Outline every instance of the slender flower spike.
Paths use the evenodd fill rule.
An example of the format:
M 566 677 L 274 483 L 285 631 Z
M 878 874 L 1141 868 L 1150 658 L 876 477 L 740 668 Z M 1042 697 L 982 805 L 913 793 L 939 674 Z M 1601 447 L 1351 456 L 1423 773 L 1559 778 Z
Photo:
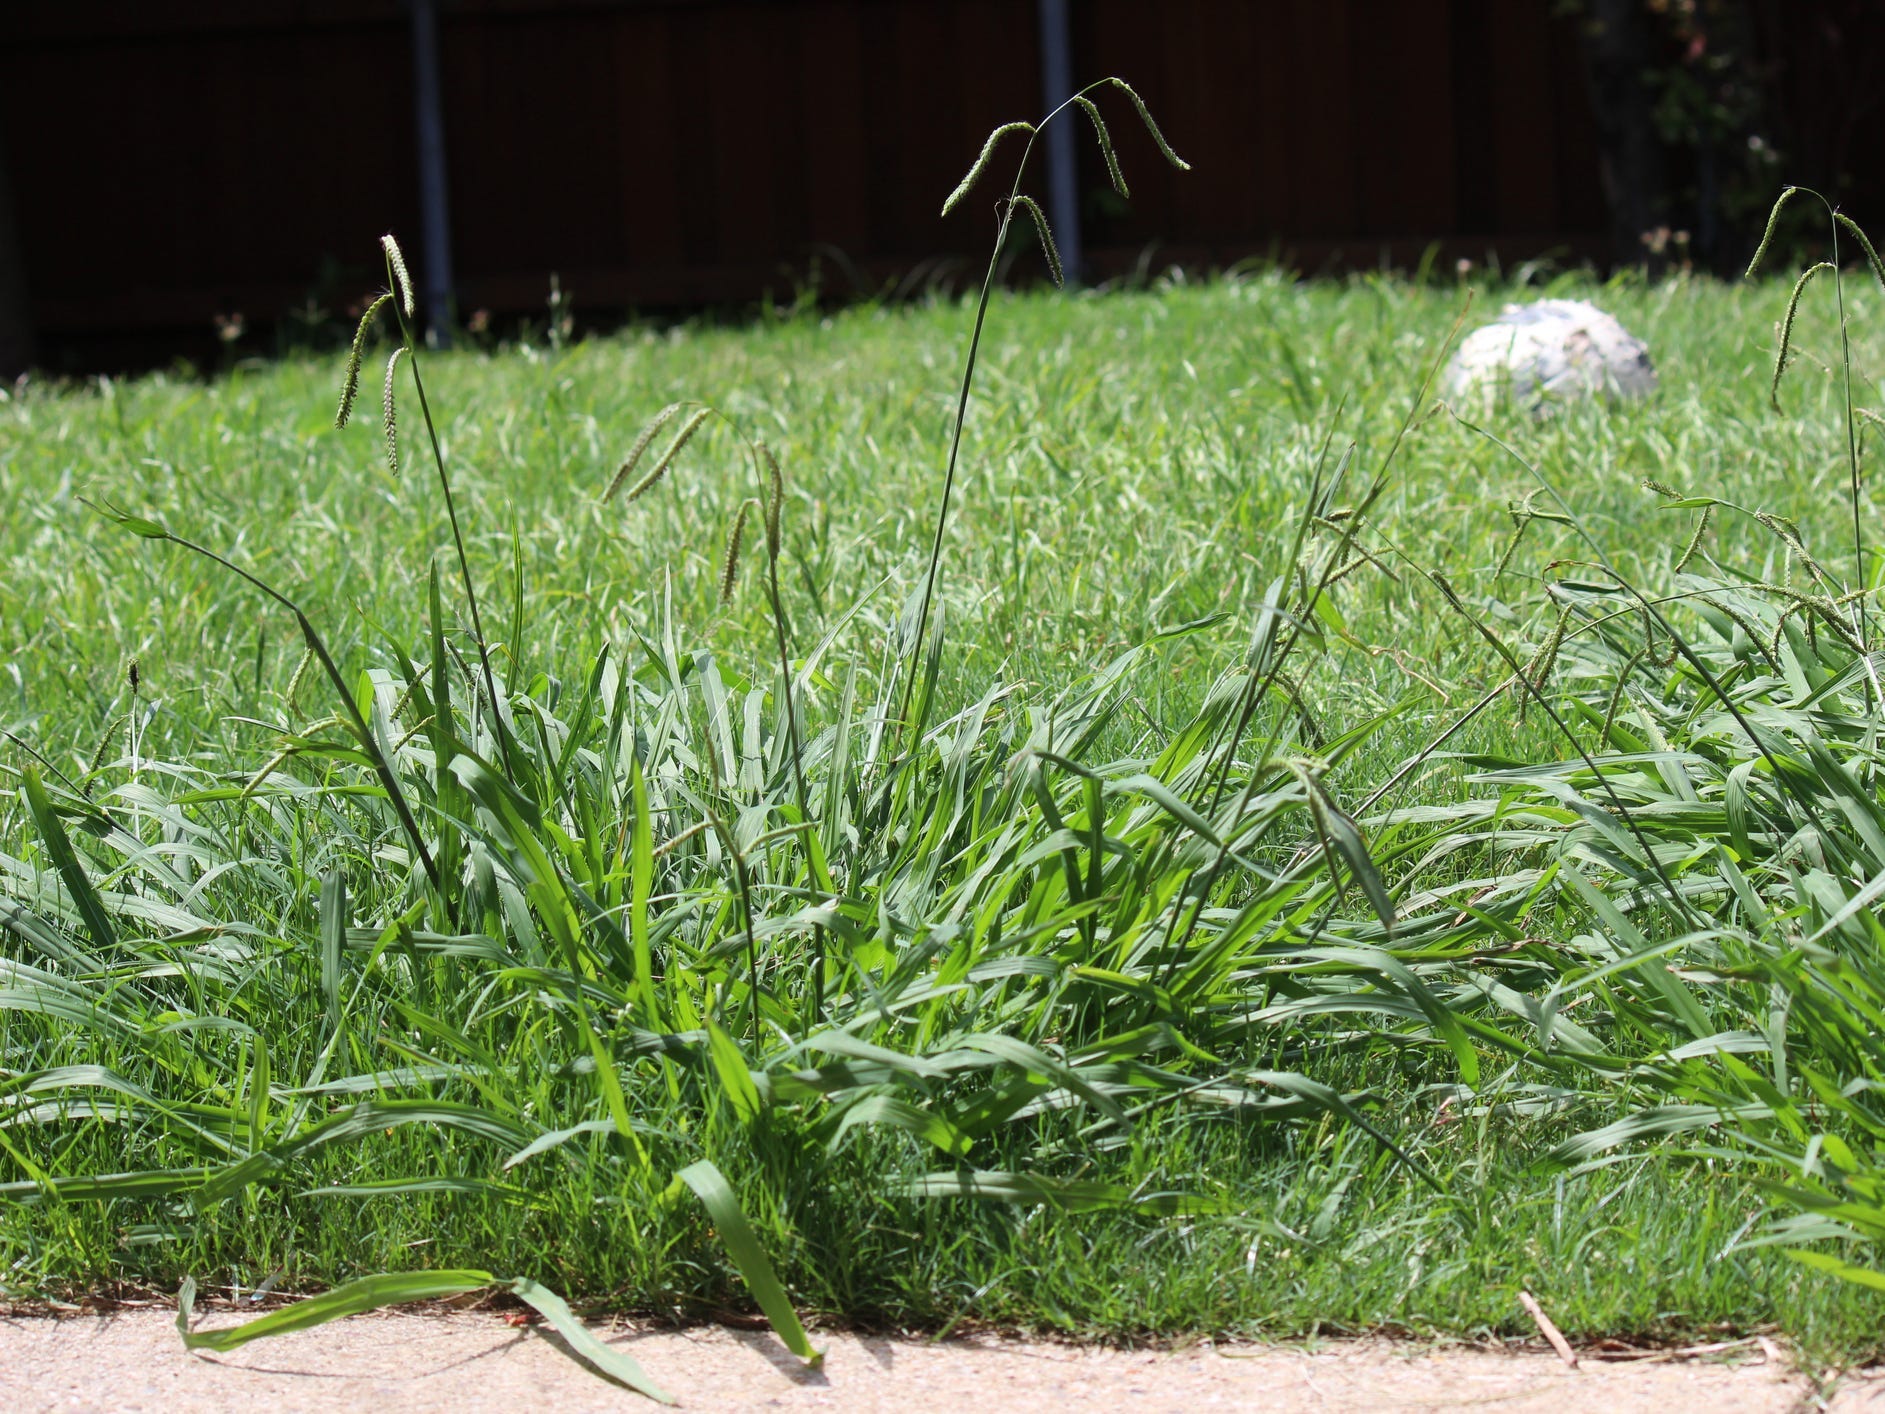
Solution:
M 644 427 L 627 456 L 618 468 L 602 497 L 605 501 L 611 499 L 634 472 L 643 456 L 659 431 L 687 405 L 677 401 L 666 406 Z
M 722 563 L 719 586 L 719 601 L 723 606 L 730 600 L 737 582 L 743 552 L 745 531 L 750 513 L 757 503 L 755 498 L 749 497 L 742 501 L 732 526 Z
M 1745 272 L 1744 278 L 1753 278 L 1758 271 L 1769 249 L 1784 209 L 1793 196 L 1801 190 L 1797 187 L 1789 186 L 1782 191 L 1773 205 L 1761 239 Z
M 780 464 L 774 453 L 763 441 L 756 445 L 768 468 L 768 483 L 765 510 L 766 540 L 769 558 L 776 562 L 780 551 L 780 525 L 783 497 L 783 477 Z
M 381 294 L 368 305 L 358 324 L 347 360 L 342 393 L 335 421 L 336 429 L 347 427 L 358 391 L 358 386 L 365 346 L 372 326 L 380 312 L 391 298 L 391 294 Z
M 625 493 L 625 502 L 632 503 L 658 483 L 696 432 L 713 414 L 713 409 L 702 407 L 689 416 L 654 466 Z M 617 484 L 626 472 L 618 472 Z
M 1057 246 L 1044 213 L 1033 199 L 1025 195 L 1019 195 L 1013 198 L 1014 205 L 1024 209 L 1031 217 L 1053 280 L 1057 286 L 1064 286 L 1064 273 Z
M 1082 94 L 1075 96 L 1074 102 L 1086 113 L 1094 129 L 1096 138 L 1103 154 L 1112 186 L 1122 198 L 1130 198 L 1130 193 L 1124 178 L 1106 125 L 1099 109 L 1092 100 Z
M 1144 101 L 1130 85 L 1120 78 L 1113 77 L 1111 83 L 1126 94 L 1132 103 L 1153 141 L 1170 165 L 1181 171 L 1190 171 L 1190 164 L 1178 156 L 1169 144 Z
M 400 297 L 402 311 L 409 320 L 413 316 L 415 308 L 411 282 L 401 250 L 394 236 L 388 234 L 381 237 L 381 244 L 391 270 Z
M 383 391 L 383 431 L 387 448 L 388 469 L 396 476 L 399 470 L 396 417 L 395 382 L 399 358 L 406 352 L 404 345 L 394 349 L 387 363 Z
M 996 150 L 1007 135 L 1017 132 L 1026 132 L 1031 138 L 1037 131 L 1033 124 L 1022 121 L 1006 123 L 992 131 L 972 167 L 946 199 L 942 208 L 942 215 L 946 217 L 975 186 L 986 172 Z

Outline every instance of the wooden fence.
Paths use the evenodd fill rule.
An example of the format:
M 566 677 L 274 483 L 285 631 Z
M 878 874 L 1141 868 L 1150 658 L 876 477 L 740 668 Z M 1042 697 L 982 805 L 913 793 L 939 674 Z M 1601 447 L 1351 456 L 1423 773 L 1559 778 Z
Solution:
M 788 294 L 813 272 L 836 295 L 955 271 L 992 233 L 992 192 L 941 220 L 937 209 L 993 125 L 1040 108 L 1040 44 L 1034 0 L 441 0 L 440 40 L 453 250 L 461 311 L 541 312 L 552 270 L 585 311 L 683 307 Z M 0 123 L 20 219 L 32 312 L 46 361 L 105 365 L 159 339 L 207 335 L 213 315 L 239 313 L 261 326 L 311 304 L 340 308 L 374 277 L 374 238 L 392 228 L 417 247 L 417 186 L 408 17 L 396 0 L 66 0 L 12 11 L 0 49 Z M 1597 252 L 1605 225 L 1593 132 L 1572 33 L 1549 0 L 1070 0 L 1074 79 L 1120 74 L 1140 88 L 1193 173 L 1168 170 L 1121 100 L 1107 104 L 1133 197 L 1120 202 L 1083 133 L 1080 197 L 1090 271 L 1103 275 L 1149 261 L 1216 265 L 1272 254 L 1307 269 L 1416 259 L 1432 240 L 1466 256 Z

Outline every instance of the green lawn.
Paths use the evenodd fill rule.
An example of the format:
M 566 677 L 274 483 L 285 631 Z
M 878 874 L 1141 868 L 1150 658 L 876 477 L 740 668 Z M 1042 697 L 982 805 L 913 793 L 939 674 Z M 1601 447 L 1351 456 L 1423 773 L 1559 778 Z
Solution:
M 943 561 L 932 733 L 898 754 L 899 620 L 923 578 L 971 309 L 955 303 L 423 357 L 505 710 L 493 717 L 416 404 L 401 390 L 399 473 L 387 469 L 371 361 L 355 426 L 332 430 L 338 357 L 14 393 L 0 415 L 0 833 L 0 1293 L 23 1299 L 110 1282 L 327 1285 L 365 1272 L 467 1266 L 540 1279 L 582 1304 L 694 1314 L 748 1301 L 722 1239 L 674 1171 L 707 1158 L 729 1176 L 796 1305 L 829 1318 L 942 1326 L 966 1318 L 1098 1333 L 1524 1330 L 1523 1286 L 1574 1336 L 1686 1336 L 1776 1328 L 1839 1361 L 1877 1353 L 1876 1298 L 1749 1240 L 1788 1220 L 1758 1181 L 1786 1172 L 1793 1131 L 1679 1156 L 1645 1141 L 1547 1158 L 1572 1135 L 1730 1081 L 1776 1023 L 1752 961 L 1624 896 L 1661 869 L 1725 918 L 1774 899 L 1753 857 L 1680 813 L 1696 794 L 1654 750 L 1712 759 L 1681 659 L 1620 643 L 1574 527 L 1537 519 L 1505 557 L 1536 464 L 1626 577 L 1667 593 L 1697 512 L 1659 509 L 1645 478 L 1788 518 L 1833 578 L 1852 575 L 1842 371 L 1829 297 L 1803 306 L 1781 415 L 1767 405 L 1782 284 L 1555 282 L 1548 293 L 1597 299 L 1651 344 L 1663 389 L 1640 406 L 1484 416 L 1509 451 L 1416 396 L 1467 295 L 1387 277 L 1305 284 L 1266 276 L 1093 296 L 998 296 L 991 309 Z M 1438 572 L 1522 663 L 1551 635 L 1545 579 L 1568 580 L 1586 633 L 1545 664 L 1546 691 L 1658 832 L 1656 849 L 1483 768 L 1576 760 L 1543 711 L 1503 694 L 1381 799 L 1370 797 L 1509 672 L 1425 574 Z M 756 521 L 731 601 L 718 602 L 725 538 L 742 499 L 764 492 L 732 433 L 711 423 L 634 505 L 599 497 L 644 421 L 679 398 L 710 400 L 784 465 L 779 571 L 803 742 L 795 770 Z M 1820 688 L 1811 720 L 1874 802 L 1869 736 L 1833 711 L 1860 676 L 1823 630 L 1774 674 Z M 287 616 L 230 573 L 112 523 L 85 500 L 160 521 L 302 602 L 360 709 L 357 730 Z M 1724 511 L 1703 542 L 1721 579 L 1808 577 L 1769 528 Z M 1810 1095 L 1814 1064 L 1865 1087 L 1869 1069 L 1803 1022 L 1782 1091 Z M 1847 286 L 1859 404 L 1878 395 L 1880 292 Z M 1535 1001 L 1575 994 L 1594 1059 L 1562 1062 Z M 1386 930 L 1338 836 L 1356 812 L 1398 916 Z M 1502 791 L 1530 812 L 1521 841 L 1470 812 Z M 1302 528 L 1311 490 L 1353 452 L 1328 508 L 1367 507 Z M 1826 877 L 1862 885 L 1834 830 L 1806 851 Z M 1534 867 L 1546 857 L 1593 870 L 1595 901 Z M 1815 887 L 1792 844 L 1776 854 L 1773 889 Z M 1715 671 L 1759 651 L 1726 620 Z M 1599 964 L 1641 925 L 1656 959 Z M 1595 773 L 1575 789 L 1625 818 Z
M 1266 278 L 1101 297 L 997 299 L 965 442 L 960 503 L 945 562 L 952 695 L 966 698 L 996 678 L 1061 685 L 1157 630 L 1221 611 L 1245 617 L 1275 573 L 1322 442 L 1354 443 L 1364 472 L 1379 463 L 1465 295 L 1384 278 L 1314 285 Z M 777 451 L 788 475 L 784 583 L 795 628 L 809 642 L 862 603 L 841 651 L 868 673 L 928 545 L 969 314 L 943 304 L 731 329 L 686 330 L 428 362 L 478 566 L 508 630 L 515 555 L 532 612 L 521 652 L 527 668 L 577 676 L 600 635 L 654 620 L 669 595 L 683 635 L 746 669 L 770 653 L 760 593 L 717 612 L 715 586 L 731 510 L 754 488 L 728 436 L 706 434 L 663 492 L 628 509 L 597 498 L 644 421 L 677 397 L 714 401 Z M 162 377 L 28 393 L 0 406 L 0 493 L 13 511 L 0 526 L 0 631 L 9 694 L 0 723 L 46 747 L 91 752 L 133 656 L 162 704 L 152 745 L 187 752 L 214 745 L 228 715 L 268 715 L 302 651 L 290 624 L 269 621 L 231 580 L 130 541 L 81 506 L 82 495 L 163 517 L 307 597 L 338 647 L 417 632 L 430 556 L 448 543 L 437 492 L 407 413 L 401 475 L 388 474 L 375 416 L 332 431 L 338 361 L 296 360 L 238 369 L 210 382 Z M 1507 414 L 1497 430 L 1554 476 L 1622 563 L 1652 571 L 1679 552 L 1684 533 L 1638 487 L 1646 476 L 1730 496 L 1796 518 L 1816 543 L 1844 543 L 1844 433 L 1824 359 L 1838 352 L 1828 322 L 1809 306 L 1783 418 L 1766 408 L 1773 333 L 1786 290 L 1699 281 L 1595 290 L 1568 280 L 1550 293 L 1593 294 L 1653 346 L 1664 390 L 1641 408 L 1578 411 L 1541 425 Z M 1512 527 L 1506 507 L 1534 488 L 1520 465 L 1443 417 L 1425 422 L 1400 453 L 1378 517 L 1404 548 L 1470 583 L 1486 580 Z M 1475 680 L 1465 634 L 1417 594 L 1363 580 L 1357 633 L 1382 654 L 1344 663 L 1343 688 L 1384 704 L 1419 682 L 1395 658 L 1447 689 Z M 1535 524 L 1503 595 L 1521 606 L 1538 569 L 1571 539 Z M 1852 293 L 1860 368 L 1882 365 L 1877 294 Z M 1233 655 L 1242 631 L 1229 623 L 1198 648 L 1207 663 Z M 1479 291 L 1482 316 L 1507 296 Z

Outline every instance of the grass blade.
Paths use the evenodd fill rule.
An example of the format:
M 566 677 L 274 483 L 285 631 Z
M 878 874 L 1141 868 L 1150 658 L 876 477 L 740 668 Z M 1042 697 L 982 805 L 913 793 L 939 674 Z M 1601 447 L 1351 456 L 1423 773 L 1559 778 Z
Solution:
M 653 847 L 649 797 L 639 759 L 630 746 L 631 820 L 630 824 L 631 882 L 630 933 L 636 974 L 635 983 L 644 1007 L 644 1021 L 650 1030 L 660 1031 L 663 1025 L 653 981 L 653 965 L 648 916 L 653 877 Z
M 320 904 L 320 985 L 331 1032 L 338 1029 L 340 1022 L 341 958 L 347 928 L 347 891 L 344 873 L 334 868 L 322 880 Z
M 576 1357 L 603 1375 L 657 1402 L 672 1405 L 678 1401 L 651 1380 L 632 1357 L 603 1343 L 580 1321 L 557 1293 L 528 1278 L 515 1278 L 508 1285 L 512 1293 L 538 1311 L 567 1344 Z
M 36 768 L 29 765 L 23 770 L 23 788 L 29 811 L 60 877 L 70 895 L 95 943 L 108 951 L 116 946 L 116 934 L 97 893 L 85 871 L 55 810 Z
M 226 1352 L 255 1339 L 301 1330 L 385 1306 L 454 1296 L 498 1283 L 498 1279 L 488 1272 L 468 1269 L 382 1274 L 365 1277 L 235 1326 L 209 1331 L 190 1330 L 196 1288 L 193 1278 L 186 1277 L 179 1294 L 177 1326 L 186 1348 Z
M 812 1346 L 736 1196 L 719 1169 L 711 1161 L 703 1160 L 681 1170 L 677 1177 L 699 1196 L 748 1287 L 780 1339 L 791 1352 L 815 1369 L 822 1361 L 823 1353 Z

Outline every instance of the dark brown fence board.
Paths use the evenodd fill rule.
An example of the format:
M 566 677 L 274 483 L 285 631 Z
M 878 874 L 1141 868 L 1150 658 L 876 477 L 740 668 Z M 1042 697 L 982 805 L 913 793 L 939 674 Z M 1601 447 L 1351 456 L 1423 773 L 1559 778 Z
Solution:
M 969 279 L 993 226 L 997 180 L 945 221 L 937 209 L 996 122 L 1039 115 L 1040 45 L 1032 0 L 440 0 L 450 206 L 461 309 L 540 314 L 553 270 L 584 312 L 781 297 L 816 261 L 830 291 L 875 290 L 901 273 L 944 266 Z M 1120 94 L 1102 98 L 1134 195 L 1120 203 L 1084 130 L 1079 143 L 1085 242 L 1097 274 L 1178 259 L 1223 264 L 1276 250 L 1306 268 L 1416 258 L 1433 239 L 1464 253 L 1596 252 L 1604 222 L 1595 151 L 1571 30 L 1540 0 L 1072 0 L 1076 78 L 1118 72 L 1139 86 L 1193 173 L 1167 169 Z M 47 346 L 108 331 L 199 331 L 220 311 L 270 321 L 315 296 L 339 312 L 376 278 L 373 239 L 387 228 L 419 246 L 407 19 L 396 0 L 72 0 L 17 9 L 0 52 L 0 116 L 20 208 L 34 313 Z

